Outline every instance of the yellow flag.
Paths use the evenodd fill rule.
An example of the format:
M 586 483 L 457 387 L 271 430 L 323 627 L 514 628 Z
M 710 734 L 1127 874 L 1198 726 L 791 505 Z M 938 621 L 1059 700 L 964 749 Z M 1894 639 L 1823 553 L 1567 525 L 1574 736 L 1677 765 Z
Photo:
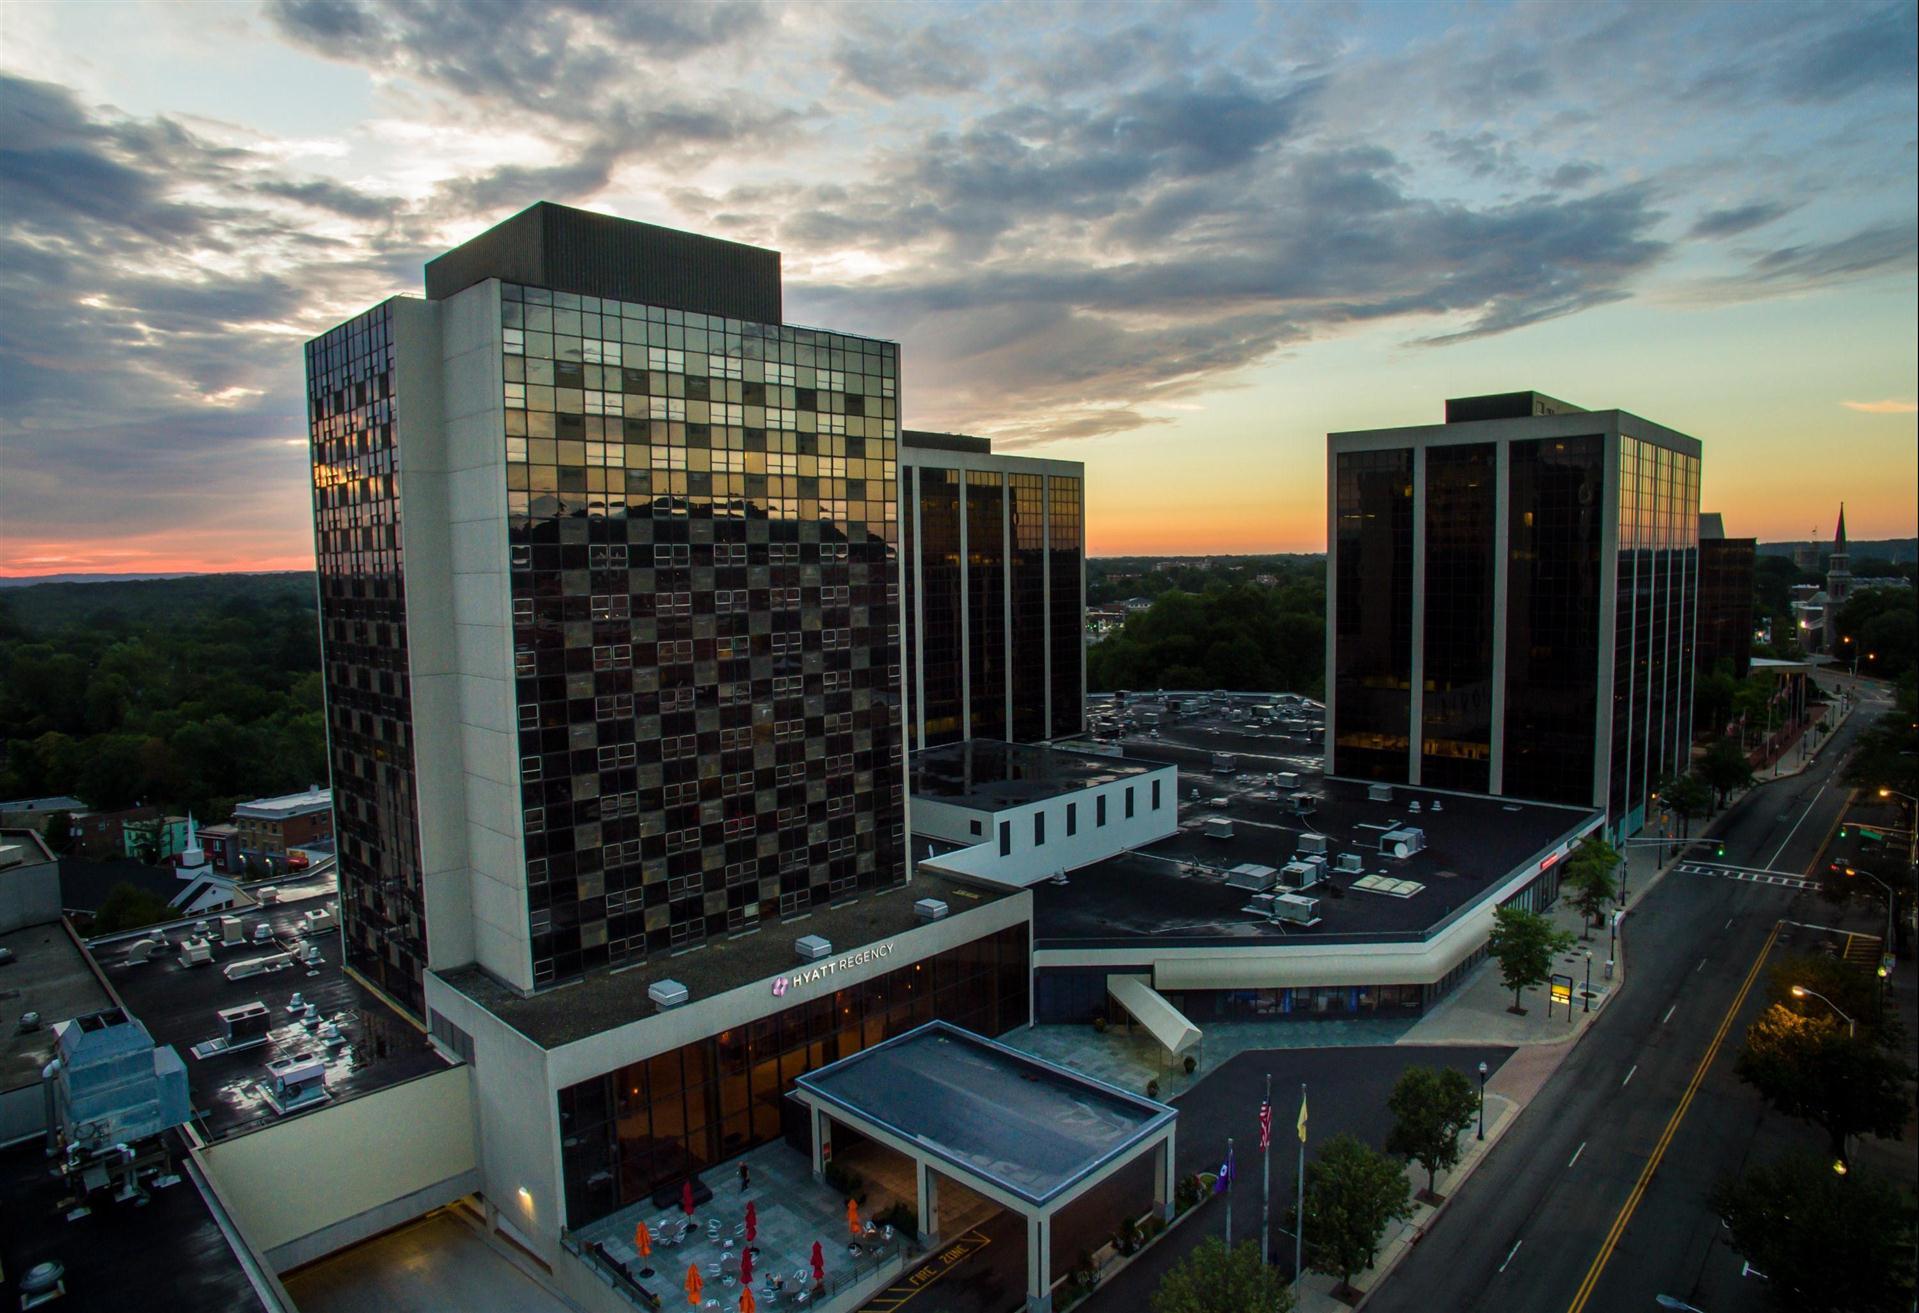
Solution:
M 1302 1090 L 1302 1098 L 1297 1125 L 1298 1138 L 1303 1145 L 1307 1141 L 1307 1136 L 1308 1113 L 1306 1095 Z

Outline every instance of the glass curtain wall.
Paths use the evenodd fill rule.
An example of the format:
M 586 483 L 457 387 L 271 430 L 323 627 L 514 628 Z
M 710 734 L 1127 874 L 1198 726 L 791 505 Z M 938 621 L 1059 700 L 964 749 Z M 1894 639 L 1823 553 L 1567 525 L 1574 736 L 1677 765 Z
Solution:
M 319 603 L 345 955 L 348 963 L 420 1016 L 424 1010 L 425 931 L 411 729 L 412 720 L 400 508 L 400 459 L 391 308 L 384 304 L 307 343 L 306 358 Z
M 919 748 L 917 707 L 918 689 L 919 636 L 916 603 L 920 566 L 914 529 L 917 492 L 917 468 L 902 467 L 900 471 L 900 502 L 898 516 L 902 570 L 901 615 L 904 637 L 903 649 L 904 659 L 902 689 L 907 713 L 904 717 L 903 736 L 909 754 Z
M 568 1226 L 575 1228 L 782 1135 L 782 1099 L 798 1077 L 933 1019 L 943 1020 L 992 1037 L 1029 1020 L 1030 958 L 1026 926 L 1019 925 L 755 1021 L 563 1089 L 558 1099 Z
M 934 746 L 959 740 L 964 734 L 962 669 L 965 656 L 962 646 L 962 565 L 960 551 L 960 474 L 957 470 L 920 468 L 920 524 L 919 528 L 921 612 L 924 629 L 919 658 L 922 665 L 924 746 Z
M 1410 743 L 1413 557 L 1413 453 L 1409 448 L 1378 451 L 1337 453 L 1335 475 L 1335 567 L 1337 574 L 1333 681 L 1334 775 L 1397 782 L 1408 780 Z
M 1080 733 L 1084 726 L 1083 666 L 1084 620 L 1081 604 L 1083 563 L 1083 504 L 1082 479 L 1055 475 L 1047 478 L 1050 536 L 1049 566 L 1051 587 L 1051 641 L 1050 664 L 1051 712 L 1050 737 L 1061 737 Z
M 1012 639 L 1013 739 L 1031 743 L 1047 738 L 1046 593 L 1046 553 L 1044 481 L 1041 475 L 1008 474 L 1011 503 L 1012 566 L 1010 583 L 1013 609 Z
M 966 474 L 966 492 L 970 706 L 970 737 L 1004 739 L 1007 731 L 1006 536 L 1004 475 L 994 471 L 971 471 Z
M 1510 795 L 1591 806 L 1598 703 L 1597 679 L 1604 488 L 1603 437 L 1592 436 L 1512 442 L 1510 448 L 1504 788 Z
M 1496 448 L 1490 443 L 1431 447 L 1426 454 L 1426 480 L 1421 782 L 1425 786 L 1485 793 L 1490 787 L 1496 490 Z
M 501 288 L 505 420 L 504 449 L 528 903 L 536 987 L 751 929 L 861 888 L 892 886 L 904 878 L 896 534 L 897 349 L 894 344 L 507 284 Z

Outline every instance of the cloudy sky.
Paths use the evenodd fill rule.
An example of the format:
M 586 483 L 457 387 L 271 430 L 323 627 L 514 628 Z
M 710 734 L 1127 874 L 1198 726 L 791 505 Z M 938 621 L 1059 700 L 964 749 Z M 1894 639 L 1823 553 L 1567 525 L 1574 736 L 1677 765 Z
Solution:
M 791 319 L 902 341 L 906 423 L 992 435 L 1002 446 L 1086 461 L 1094 553 L 1321 550 L 1326 431 L 1437 420 L 1444 396 L 1533 387 L 1583 405 L 1626 407 L 1706 441 L 1706 508 L 1724 511 L 1730 532 L 1777 539 L 1827 534 L 1842 497 L 1854 538 L 1915 532 L 1915 4 L 1386 5 L 646 4 L 271 0 L 264 4 L 12 3 L 0 8 L 0 573 L 304 567 L 311 561 L 300 351 L 305 339 L 388 294 L 419 291 L 423 260 L 541 198 L 780 248 Z

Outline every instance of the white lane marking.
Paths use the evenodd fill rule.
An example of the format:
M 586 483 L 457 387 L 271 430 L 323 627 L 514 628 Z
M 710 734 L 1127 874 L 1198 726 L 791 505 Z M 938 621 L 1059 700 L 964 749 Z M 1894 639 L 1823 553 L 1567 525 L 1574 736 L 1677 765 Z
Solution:
M 1770 860 L 1764 863 L 1765 867 L 1770 868 L 1777 862 L 1783 851 L 1814 808 L 1825 791 L 1827 786 L 1822 784 L 1802 813 L 1799 819 L 1791 828 Z
M 1574 1154 L 1567 1164 L 1569 1169 L 1576 1163 L 1587 1143 L 1582 1141 L 1581 1145 L 1577 1148 Z
M 1729 929 L 1735 918 L 1729 917 L 1722 929 Z
M 1668 1011 L 1662 1019 L 1662 1025 L 1670 1021 L 1671 1017 L 1676 1010 L 1676 1003 L 1669 1007 Z
M 1516 1242 L 1498 1269 L 1499 1272 L 1503 1273 L 1512 1260 L 1523 1243 L 1523 1240 Z
M 1621 1085 L 1622 1090 L 1630 1081 L 1637 1070 L 1637 1064 L 1635 1064 L 1623 1079 Z
M 1702 971 L 1707 962 L 1707 958 L 1702 957 L 1695 969 L 1695 973 Z

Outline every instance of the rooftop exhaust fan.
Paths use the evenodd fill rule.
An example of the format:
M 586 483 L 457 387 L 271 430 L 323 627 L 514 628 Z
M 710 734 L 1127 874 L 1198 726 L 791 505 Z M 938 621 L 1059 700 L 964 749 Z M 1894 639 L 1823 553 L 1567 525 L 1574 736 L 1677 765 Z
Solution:
M 680 1006 L 686 1003 L 689 997 L 689 991 L 682 983 L 671 979 L 663 979 L 648 987 L 648 998 L 663 1010 Z

